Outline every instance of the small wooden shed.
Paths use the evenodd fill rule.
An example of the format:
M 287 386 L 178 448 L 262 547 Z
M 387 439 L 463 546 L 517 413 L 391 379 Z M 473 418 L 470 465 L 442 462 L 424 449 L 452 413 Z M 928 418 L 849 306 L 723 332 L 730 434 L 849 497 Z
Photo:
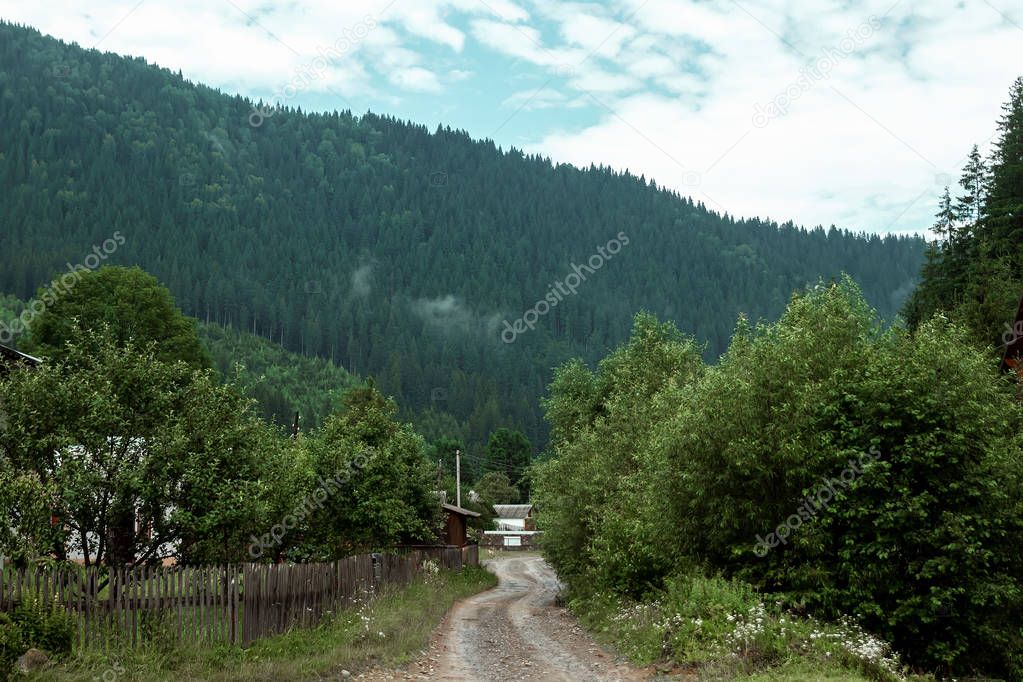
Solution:
M 444 503 L 442 506 L 447 515 L 446 523 L 442 540 L 444 544 L 451 546 L 463 547 L 469 544 L 467 529 L 468 519 L 480 517 L 479 513 L 450 504 Z

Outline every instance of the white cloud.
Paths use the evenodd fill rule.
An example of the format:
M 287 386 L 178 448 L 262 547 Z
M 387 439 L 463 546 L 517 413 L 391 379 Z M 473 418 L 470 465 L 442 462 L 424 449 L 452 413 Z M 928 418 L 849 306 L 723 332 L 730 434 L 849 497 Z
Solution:
M 497 313 L 484 316 L 480 316 L 472 310 L 459 298 L 451 294 L 435 298 L 421 298 L 410 302 L 410 308 L 413 313 L 422 319 L 425 324 L 437 331 L 448 334 L 459 334 L 476 333 L 493 334 L 497 327 L 500 317 Z
M 353 296 L 363 298 L 369 295 L 372 290 L 372 278 L 374 265 L 371 261 L 359 266 L 352 272 L 351 279 L 351 291 Z
M 586 67 L 574 70 L 575 76 L 569 80 L 569 87 L 594 94 L 605 93 L 618 93 L 637 89 L 643 85 L 641 80 L 627 74 L 613 73 L 601 69 Z
M 519 26 L 489 19 L 480 19 L 472 22 L 472 30 L 477 39 L 491 47 L 511 56 L 523 59 L 535 64 L 546 64 L 551 61 L 542 46 L 540 34 L 535 28 Z
M 430 93 L 435 93 L 440 92 L 442 88 L 437 76 L 433 72 L 421 67 L 411 67 L 393 71 L 390 75 L 391 82 L 405 90 Z
M 742 2 L 745 11 L 680 0 L 628 0 L 642 31 L 624 52 L 620 65 L 630 76 L 646 81 L 644 91 L 593 92 L 612 111 L 600 110 L 600 121 L 580 130 L 557 130 L 539 137 L 525 149 L 583 166 L 602 162 L 644 174 L 733 215 L 760 216 L 883 231 L 926 228 L 940 189 L 935 178 L 946 172 L 955 177 L 969 146 L 992 135 L 999 105 L 1023 61 L 1023 36 L 989 9 L 950 2 L 929 3 L 926 17 L 916 15 L 925 4 L 905 2 L 902 12 L 882 19 L 879 27 L 827 75 L 792 102 L 787 115 L 760 129 L 751 124 L 755 104 L 766 104 L 799 80 L 801 67 L 828 47 L 836 48 L 874 13 L 880 18 L 892 3 L 874 2 L 850 10 L 831 2 L 810 17 L 784 2 Z M 585 90 L 592 83 L 575 78 L 567 86 Z M 979 53 L 986 59 L 963 59 Z
M 586 104 L 582 98 L 571 100 L 561 91 L 548 87 L 543 87 L 533 90 L 525 90 L 519 91 L 506 98 L 502 103 L 502 108 L 519 109 L 529 111 L 534 110 L 556 108 L 580 108 Z
M 415 4 L 409 3 L 401 8 L 403 25 L 412 33 L 446 45 L 459 52 L 464 45 L 465 37 L 461 31 L 440 19 L 437 7 L 426 4 Z
M 586 14 L 577 14 L 573 13 L 564 19 L 560 27 L 560 33 L 569 44 L 581 47 L 589 53 L 608 59 L 613 59 L 619 55 L 623 46 L 630 38 L 636 34 L 636 29 L 627 24 Z
M 678 65 L 670 58 L 661 54 L 654 54 L 644 53 L 630 61 L 626 62 L 625 67 L 634 75 L 640 78 L 663 77 L 669 77 L 679 72 Z
M 454 8 L 462 12 L 479 14 L 496 18 L 506 22 L 520 22 L 528 20 L 530 16 L 529 12 L 519 5 L 509 0 L 487 0 L 483 3 L 479 0 L 454 0 L 449 4 Z
M 469 131 L 483 137 L 519 108 L 534 132 L 524 147 L 559 161 L 628 168 L 734 214 L 878 230 L 906 230 L 928 226 L 943 172 L 955 176 L 970 145 L 990 138 L 1009 85 L 1023 65 L 1023 8 L 1009 3 L 964 3 L 959 0 L 817 0 L 812 10 L 794 0 L 740 0 L 721 4 L 695 0 L 609 0 L 602 2 L 551 0 L 352 0 L 298 0 L 273 6 L 262 0 L 207 2 L 200 0 L 98 0 L 85 8 L 70 0 L 41 3 L 0 0 L 0 15 L 87 46 L 145 57 L 195 80 L 233 91 L 264 96 L 304 79 L 289 105 L 317 93 L 398 104 L 407 92 L 436 100 L 425 105 L 421 120 L 449 107 L 486 127 Z M 801 68 L 833 50 L 874 15 L 879 27 L 834 64 L 826 77 L 800 87 Z M 753 124 L 754 112 L 798 85 L 786 114 L 759 128 Z M 488 98 L 456 99 L 450 92 L 480 84 Z M 330 56 L 326 69 L 314 68 L 318 54 Z M 558 114 L 584 106 L 589 116 Z M 480 101 L 500 102 L 487 112 Z

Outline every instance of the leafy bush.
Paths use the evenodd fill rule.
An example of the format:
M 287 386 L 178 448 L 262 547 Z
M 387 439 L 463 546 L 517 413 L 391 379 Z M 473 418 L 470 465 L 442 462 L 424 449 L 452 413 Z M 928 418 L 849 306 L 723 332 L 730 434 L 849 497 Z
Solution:
M 1023 649 L 1023 571 L 1015 558 L 1023 538 L 1021 488 L 1023 419 L 1012 388 L 985 354 L 970 345 L 965 331 L 936 318 L 911 335 L 901 329 L 881 330 L 853 284 L 845 283 L 797 297 L 777 324 L 739 332 L 726 357 L 695 387 L 666 454 L 676 475 L 661 492 L 675 507 L 667 517 L 682 527 L 677 546 L 682 554 L 703 556 L 715 566 L 831 619 L 847 614 L 892 642 L 914 662 L 932 669 L 1023 674 L 1018 665 Z
M 716 366 L 688 368 L 671 329 L 638 317 L 633 339 L 603 362 L 595 375 L 576 362 L 558 371 L 547 406 L 553 432 L 554 458 L 537 469 L 536 489 L 548 556 L 572 590 L 602 590 L 645 604 L 694 585 L 670 581 L 670 575 L 688 575 L 701 566 L 748 583 L 797 612 L 835 621 L 845 615 L 893 644 L 913 664 L 944 673 L 975 672 L 1023 678 L 1023 567 L 1017 560 L 1023 534 L 1023 414 L 1012 386 L 986 352 L 972 346 L 966 331 L 938 317 L 910 333 L 900 327 L 884 329 L 850 280 L 797 295 L 777 323 L 752 327 L 741 320 L 729 351 Z M 702 656 L 699 636 L 679 625 L 684 649 L 669 644 L 664 653 L 676 657 Z M 692 611 L 702 598 L 700 591 L 678 599 L 674 613 L 706 623 L 718 621 Z M 765 664 L 784 656 L 768 640 L 757 645 Z M 720 584 L 702 583 L 715 602 L 723 600 Z M 628 621 L 645 633 L 639 617 Z
M 51 655 L 68 654 L 71 650 L 75 629 L 75 622 L 64 609 L 56 606 L 46 607 L 37 600 L 28 599 L 18 604 L 10 613 L 0 612 L 0 679 L 6 679 L 13 674 L 15 661 L 30 648 L 42 649 Z
M 904 679 L 902 664 L 887 644 L 851 623 L 823 624 L 811 618 L 800 617 L 782 609 L 780 602 L 766 603 L 763 596 L 743 582 L 693 573 L 667 579 L 665 589 L 643 601 L 636 602 L 611 593 L 599 592 L 573 599 L 570 605 L 588 626 L 612 639 L 620 650 L 634 660 L 646 664 L 665 658 L 695 667 L 703 678 L 733 679 L 760 671 L 781 670 L 794 663 L 811 663 L 821 672 L 850 671 L 875 682 L 895 682 Z
M 410 425 L 397 420 L 397 404 L 380 393 L 371 381 L 365 386 L 349 390 L 342 398 L 343 410 L 329 417 L 322 429 L 302 441 L 313 474 L 323 492 L 319 498 L 310 493 L 309 513 L 304 517 L 304 527 L 294 534 L 295 546 L 290 556 L 328 561 L 361 551 L 384 548 L 410 541 L 422 541 L 434 537 L 439 508 L 436 496 L 432 491 L 435 471 L 423 455 L 425 443 Z
M 572 362 L 557 370 L 549 399 L 545 401 L 556 457 L 537 465 L 533 493 L 545 554 L 563 579 L 584 583 L 592 577 L 600 585 L 634 596 L 657 586 L 664 575 L 678 567 L 666 553 L 665 538 L 655 531 L 655 520 L 660 511 L 653 487 L 651 450 L 645 446 L 653 425 L 671 416 L 677 408 L 669 401 L 653 400 L 660 392 L 691 383 L 703 370 L 699 347 L 670 324 L 663 324 L 646 314 L 637 316 L 630 342 L 602 361 L 594 374 L 580 362 Z
M 24 652 L 22 632 L 6 613 L 0 612 L 0 679 L 7 679 L 14 670 L 14 664 L 18 657 Z
M 22 653 L 29 648 L 41 649 L 53 655 L 70 653 L 75 631 L 75 620 L 60 606 L 47 606 L 36 600 L 27 599 L 20 603 L 11 611 L 10 618 L 20 631 L 23 645 Z

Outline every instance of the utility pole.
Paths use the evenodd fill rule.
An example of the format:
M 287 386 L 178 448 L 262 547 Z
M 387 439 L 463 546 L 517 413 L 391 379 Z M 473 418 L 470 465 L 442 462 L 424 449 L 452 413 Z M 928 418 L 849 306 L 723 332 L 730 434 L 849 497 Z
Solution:
M 460 456 L 460 449 L 456 449 L 456 506 L 461 507 L 461 501 Z

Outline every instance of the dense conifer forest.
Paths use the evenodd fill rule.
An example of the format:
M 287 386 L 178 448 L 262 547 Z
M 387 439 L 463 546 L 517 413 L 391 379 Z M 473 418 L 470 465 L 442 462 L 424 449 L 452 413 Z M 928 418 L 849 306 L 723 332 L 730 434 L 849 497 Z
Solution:
M 740 220 L 628 172 L 561 165 L 446 128 L 435 130 L 382 115 L 274 109 L 250 121 L 255 103 L 193 83 L 145 61 L 83 49 L 6 22 L 0 28 L 0 291 L 28 301 L 44 283 L 98 250 L 106 264 L 138 264 L 167 285 L 184 311 L 200 320 L 254 333 L 298 353 L 328 359 L 359 376 L 372 376 L 426 432 L 482 444 L 496 427 L 513 426 L 541 444 L 547 432 L 537 403 L 556 366 L 574 356 L 592 362 L 628 337 L 634 312 L 645 309 L 697 338 L 708 361 L 724 351 L 738 315 L 775 320 L 796 288 L 848 272 L 881 316 L 893 317 L 914 285 L 926 250 L 917 237 L 866 236 L 831 227 L 808 229 L 756 219 Z M 510 344 L 501 333 L 545 298 L 621 232 L 629 243 L 563 296 Z M 109 254 L 102 246 L 117 231 L 125 241 Z

